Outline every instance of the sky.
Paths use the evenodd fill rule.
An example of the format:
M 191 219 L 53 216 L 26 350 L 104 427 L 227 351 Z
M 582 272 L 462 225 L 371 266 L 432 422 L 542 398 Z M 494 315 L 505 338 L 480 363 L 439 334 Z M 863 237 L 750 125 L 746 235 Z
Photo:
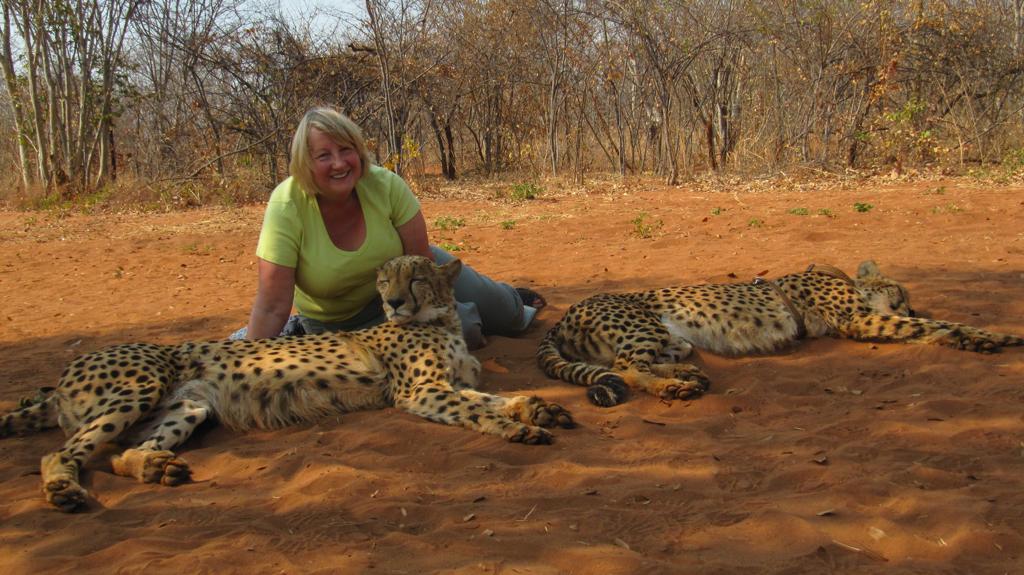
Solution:
M 294 11 L 299 14 L 311 11 L 313 8 L 318 6 L 333 11 L 342 11 L 359 15 L 365 14 L 365 2 L 362 0 L 279 0 L 280 5 L 285 12 L 290 12 Z

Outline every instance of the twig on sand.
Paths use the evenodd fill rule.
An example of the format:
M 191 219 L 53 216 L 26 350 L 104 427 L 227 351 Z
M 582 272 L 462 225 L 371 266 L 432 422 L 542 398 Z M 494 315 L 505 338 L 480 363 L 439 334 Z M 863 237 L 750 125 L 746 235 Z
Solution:
M 536 509 L 538 505 L 534 505 L 526 514 L 525 516 L 520 519 L 516 520 L 522 522 L 523 522 L 527 520 L 533 513 Z
M 861 548 L 844 543 L 834 539 L 833 538 L 832 543 L 842 548 L 855 552 L 860 553 L 872 559 L 880 561 L 887 562 L 887 558 L 876 552 L 865 548 Z

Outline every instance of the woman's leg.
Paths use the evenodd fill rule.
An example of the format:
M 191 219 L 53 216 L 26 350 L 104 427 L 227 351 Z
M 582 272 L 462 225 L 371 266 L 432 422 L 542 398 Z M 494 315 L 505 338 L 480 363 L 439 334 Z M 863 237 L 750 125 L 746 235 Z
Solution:
M 459 311 L 466 332 L 467 322 L 480 324 L 483 333 L 507 336 L 517 335 L 525 330 L 531 323 L 536 313 L 534 308 L 523 305 L 522 299 L 515 289 L 504 283 L 494 281 L 464 264 L 455 284 L 455 298 L 461 303 Z M 451 254 L 431 244 L 430 248 L 438 265 L 444 264 L 456 259 Z

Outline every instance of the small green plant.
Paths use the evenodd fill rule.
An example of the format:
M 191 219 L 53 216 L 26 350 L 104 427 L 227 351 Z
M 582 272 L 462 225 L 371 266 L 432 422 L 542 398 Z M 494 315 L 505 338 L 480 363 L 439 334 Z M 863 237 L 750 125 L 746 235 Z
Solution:
M 724 208 L 719 207 L 715 207 L 711 209 L 711 214 L 717 216 L 722 214 L 725 210 Z
M 1001 163 L 1002 169 L 1007 177 L 1011 177 L 1017 175 L 1022 171 L 1024 171 L 1024 148 L 1017 148 L 1011 150 L 1005 154 Z
M 926 195 L 944 195 L 946 191 L 945 186 L 939 186 L 936 188 L 932 189 L 925 192 Z
M 764 224 L 764 220 L 757 218 L 751 218 L 746 225 L 750 228 L 761 228 Z
M 183 246 L 184 253 L 194 254 L 198 252 L 198 245 L 196 242 L 192 242 Z
M 516 220 L 505 220 L 500 223 L 501 228 L 505 230 L 511 230 L 515 228 L 516 224 Z
M 52 193 L 38 198 L 34 201 L 36 209 L 43 211 L 54 212 L 61 216 L 71 209 L 72 205 L 70 201 L 62 199 L 59 193 Z
M 464 251 L 464 248 L 460 245 L 449 242 L 440 242 L 436 245 L 442 249 L 449 252 L 455 252 Z
M 809 211 L 808 208 L 802 207 L 788 209 L 788 213 L 793 215 L 804 216 L 809 215 Z
M 872 210 L 874 206 L 871 203 L 857 202 L 853 206 L 854 210 L 861 213 L 866 213 Z
M 950 213 L 958 213 L 962 211 L 962 208 L 955 204 L 951 203 L 944 206 L 937 206 L 933 207 L 931 211 L 935 214 Z
M 435 227 L 441 230 L 455 230 L 465 226 L 465 218 L 457 218 L 449 216 L 441 216 L 436 219 L 434 223 Z
M 647 239 L 653 237 L 655 233 L 661 229 L 664 225 L 662 220 L 647 221 L 649 215 L 645 212 L 640 212 L 631 222 L 634 226 L 633 231 L 633 235 L 642 239 Z
M 823 216 L 831 218 L 835 218 L 836 216 L 835 215 L 830 209 L 826 208 L 820 208 L 817 212 L 817 214 Z
M 509 198 L 516 201 L 532 200 L 539 196 L 543 190 L 535 184 L 527 182 L 513 185 L 509 193 Z

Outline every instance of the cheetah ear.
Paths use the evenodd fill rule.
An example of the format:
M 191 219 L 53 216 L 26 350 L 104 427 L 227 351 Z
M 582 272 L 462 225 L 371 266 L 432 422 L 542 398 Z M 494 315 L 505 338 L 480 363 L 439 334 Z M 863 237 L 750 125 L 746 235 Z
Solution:
M 873 260 L 866 260 L 859 265 L 858 270 L 858 278 L 875 277 L 879 277 L 882 275 L 878 266 Z
M 443 275 L 451 286 L 454 284 L 462 268 L 462 262 L 458 259 L 453 259 L 452 261 L 440 266 L 439 267 Z

